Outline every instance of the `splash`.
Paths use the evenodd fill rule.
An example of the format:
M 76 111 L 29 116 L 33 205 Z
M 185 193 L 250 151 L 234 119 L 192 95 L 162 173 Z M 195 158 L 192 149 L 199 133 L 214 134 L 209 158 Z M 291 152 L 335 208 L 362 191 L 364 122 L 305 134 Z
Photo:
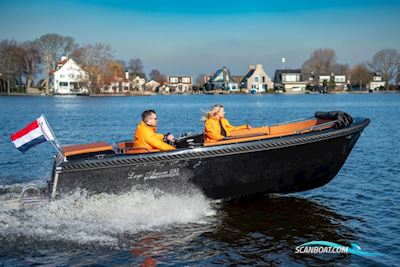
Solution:
M 12 242 L 21 237 L 33 240 L 60 241 L 72 242 L 78 244 L 89 244 L 94 242 L 98 245 L 111 246 L 119 246 L 120 235 L 131 235 L 143 231 L 155 231 L 178 224 L 195 223 L 206 223 L 209 218 L 215 214 L 210 201 L 198 191 L 193 189 L 184 192 L 172 194 L 163 192 L 159 190 L 143 189 L 134 189 L 128 193 L 120 195 L 112 195 L 104 194 L 89 196 L 83 192 L 77 192 L 58 200 L 43 204 L 37 207 L 23 210 L 13 205 L 0 204 L 0 238 Z

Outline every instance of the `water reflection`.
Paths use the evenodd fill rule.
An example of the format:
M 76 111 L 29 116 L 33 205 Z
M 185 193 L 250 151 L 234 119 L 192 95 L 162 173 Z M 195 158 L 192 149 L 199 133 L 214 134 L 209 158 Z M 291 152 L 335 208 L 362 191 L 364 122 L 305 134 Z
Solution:
M 310 200 L 293 197 L 275 197 L 259 196 L 243 199 L 214 203 L 216 214 L 210 224 L 200 225 L 194 224 L 177 226 L 165 232 L 163 231 L 158 234 L 152 232 L 144 235 L 132 245 L 131 252 L 136 263 L 147 260 L 153 263 L 182 263 L 214 265 L 227 265 L 240 262 L 252 265 L 295 265 L 314 264 L 318 263 L 323 265 L 350 264 L 350 257 L 346 255 L 327 255 L 295 254 L 295 247 L 305 242 L 313 240 L 323 240 L 346 244 L 356 239 L 356 234 L 345 224 L 354 219 L 339 214 L 320 204 Z
M 312 255 L 295 255 L 295 247 L 305 242 L 313 240 L 324 240 L 346 244 L 350 241 L 356 239 L 355 234 L 346 224 L 351 218 L 338 214 L 327 207 L 311 200 L 292 197 L 275 197 L 259 196 L 222 203 L 220 209 L 221 222 L 216 230 L 208 235 L 211 238 L 227 244 L 230 249 L 234 251 L 233 255 L 227 255 L 228 261 L 233 257 L 238 257 L 243 261 L 256 264 L 261 259 L 266 262 L 279 264 L 293 262 L 306 262 L 311 259 L 315 263 L 316 258 L 326 263 L 331 262 L 331 257 L 316 257 Z M 344 258 L 342 254 L 335 257 Z

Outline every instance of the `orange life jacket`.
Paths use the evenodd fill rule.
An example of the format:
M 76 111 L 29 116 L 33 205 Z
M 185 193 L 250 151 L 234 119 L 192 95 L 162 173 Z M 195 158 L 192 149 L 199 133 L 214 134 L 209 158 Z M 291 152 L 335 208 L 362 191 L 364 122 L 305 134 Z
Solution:
M 209 143 L 214 142 L 216 142 L 223 139 L 225 136 L 221 134 L 221 125 L 225 131 L 226 135 L 226 136 L 230 136 L 232 131 L 235 130 L 240 130 L 245 129 L 249 126 L 247 125 L 236 126 L 232 126 L 226 118 L 221 118 L 220 120 L 217 116 L 213 116 L 215 117 L 210 118 L 205 121 L 205 142 Z
M 136 148 L 154 149 L 158 149 L 162 151 L 171 150 L 175 150 L 175 147 L 168 144 L 163 141 L 164 135 L 162 134 L 156 133 L 156 127 L 153 127 L 148 125 L 142 121 L 138 124 L 133 141 L 135 149 Z

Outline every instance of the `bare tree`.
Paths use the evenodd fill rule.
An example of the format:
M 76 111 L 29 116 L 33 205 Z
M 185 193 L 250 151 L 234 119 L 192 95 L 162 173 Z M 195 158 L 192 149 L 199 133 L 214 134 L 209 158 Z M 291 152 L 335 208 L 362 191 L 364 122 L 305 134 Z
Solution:
M 49 94 L 49 85 L 50 71 L 55 69 L 57 63 L 61 56 L 66 55 L 72 52 L 76 47 L 74 40 L 72 37 L 65 36 L 61 36 L 57 34 L 46 34 L 36 39 L 37 46 L 40 51 L 42 60 L 45 65 L 46 92 L 46 94 Z
M 120 61 L 114 60 L 110 60 L 106 65 L 106 70 L 105 68 L 104 73 L 107 77 L 108 76 L 115 78 L 123 78 L 124 76 L 124 64 Z
M 303 63 L 302 69 L 302 73 L 306 76 L 312 73 L 315 74 L 329 74 L 332 72 L 334 72 L 337 60 L 336 53 L 333 49 L 316 49 L 318 50 L 314 50 L 309 59 Z
M 122 82 L 124 75 L 124 70 L 125 66 L 124 62 L 116 60 L 111 60 L 107 63 L 102 75 L 103 77 L 102 82 L 106 84 L 111 84 L 113 85 L 113 89 L 118 91 L 122 90 Z
M 130 59 L 128 63 L 128 69 L 130 73 L 130 74 L 135 75 L 142 76 L 144 75 L 145 77 L 144 70 L 144 66 L 142 61 L 138 58 L 133 58 L 135 59 Z
M 369 69 L 363 64 L 357 64 L 349 71 L 350 75 L 351 84 L 357 86 L 362 87 L 362 85 L 367 85 L 372 79 L 372 75 Z
M 39 72 L 40 68 L 41 59 L 39 49 L 37 46 L 35 42 L 29 41 L 27 42 L 26 42 L 21 45 L 22 51 L 21 60 L 22 62 L 23 72 L 25 76 L 25 85 L 27 89 L 31 87 L 32 85 L 33 79 L 35 75 Z
M 82 65 L 85 70 L 88 74 L 89 78 L 89 88 L 91 93 L 95 92 L 98 93 L 100 88 L 101 83 L 102 75 L 108 62 L 113 59 L 113 51 L 112 47 L 108 44 L 98 43 L 93 44 L 95 45 L 89 44 L 85 45 L 75 50 L 72 56 L 77 62 Z
M 204 85 L 206 82 L 207 75 L 205 74 L 202 74 L 198 75 L 195 82 L 197 86 L 201 86 L 200 87 Z
M 388 87 L 389 83 L 396 78 L 397 73 L 400 72 L 398 68 L 400 64 L 400 54 L 398 50 L 392 49 L 384 49 L 379 51 L 373 56 L 372 61 L 367 64 L 376 72 L 382 75 L 383 78 L 386 82 L 386 87 Z
M 160 74 L 162 73 L 157 69 L 152 69 L 149 75 L 152 80 L 156 81 L 161 84 L 163 84 L 167 82 L 167 78 L 164 74 Z
M 336 63 L 338 64 L 335 64 L 333 72 L 336 74 L 348 74 L 350 70 L 350 66 L 347 64 L 342 64 Z
M 0 72 L 2 75 L 3 84 L 3 88 L 7 88 L 7 94 L 10 94 L 12 85 L 15 87 L 19 75 L 20 77 L 21 67 L 21 63 L 20 58 L 21 52 L 19 46 L 15 40 L 4 40 L 0 42 Z

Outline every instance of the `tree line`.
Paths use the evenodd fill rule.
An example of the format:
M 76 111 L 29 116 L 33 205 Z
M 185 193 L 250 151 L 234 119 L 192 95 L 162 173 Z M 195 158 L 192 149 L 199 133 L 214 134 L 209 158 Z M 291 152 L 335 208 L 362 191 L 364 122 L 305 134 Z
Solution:
M 63 36 L 56 34 L 45 34 L 34 40 L 20 43 L 14 40 L 2 40 L 0 43 L 0 91 L 9 93 L 17 88 L 31 88 L 35 78 L 44 72 L 44 87 L 46 94 L 50 94 L 50 75 L 51 71 L 56 69 L 58 63 L 63 55 L 74 59 L 87 73 L 89 78 L 88 85 L 91 93 L 99 93 L 106 77 L 116 78 L 114 77 L 123 78 L 126 70 L 132 75 L 138 75 L 146 79 L 143 62 L 138 58 L 132 58 L 126 62 L 115 59 L 114 51 L 111 45 L 102 43 L 86 44 L 81 46 L 77 44 L 73 38 L 69 36 Z M 157 69 L 153 69 L 150 73 L 150 78 L 160 82 L 166 82 L 166 76 Z
M 385 82 L 386 80 L 386 89 L 391 84 L 400 83 L 400 52 L 395 49 L 383 49 L 375 53 L 375 54 L 370 61 L 357 64 L 351 67 L 347 64 L 341 64 L 337 62 L 336 52 L 332 49 L 315 49 L 309 57 L 303 64 L 301 69 L 302 69 L 303 78 L 307 79 L 316 77 L 319 75 L 328 75 L 332 73 L 337 74 L 345 74 L 347 78 L 353 86 L 362 86 L 372 81 L 374 73 L 380 74 Z
M 99 93 L 101 88 L 104 84 L 106 78 L 124 77 L 125 70 L 131 74 L 146 78 L 143 62 L 138 58 L 132 58 L 126 62 L 115 59 L 113 48 L 108 44 L 99 43 L 78 45 L 72 37 L 55 34 L 45 34 L 34 40 L 20 43 L 14 40 L 1 40 L 0 45 L 0 91 L 10 93 L 12 89 L 19 88 L 31 88 L 36 77 L 44 72 L 44 87 L 46 94 L 50 94 L 50 74 L 56 67 L 62 56 L 67 56 L 74 59 L 88 73 L 89 81 L 89 89 L 91 93 Z M 377 52 L 370 61 L 358 64 L 352 67 L 347 64 L 338 63 L 336 52 L 332 49 L 316 49 L 302 65 L 301 69 L 304 79 L 323 74 L 346 74 L 347 78 L 355 85 L 366 84 L 372 80 L 372 71 L 380 74 L 387 83 L 400 82 L 400 52 L 395 49 L 384 49 Z M 150 73 L 150 78 L 162 84 L 166 82 L 166 76 L 157 69 L 153 69 Z M 197 78 L 198 85 L 205 80 Z

